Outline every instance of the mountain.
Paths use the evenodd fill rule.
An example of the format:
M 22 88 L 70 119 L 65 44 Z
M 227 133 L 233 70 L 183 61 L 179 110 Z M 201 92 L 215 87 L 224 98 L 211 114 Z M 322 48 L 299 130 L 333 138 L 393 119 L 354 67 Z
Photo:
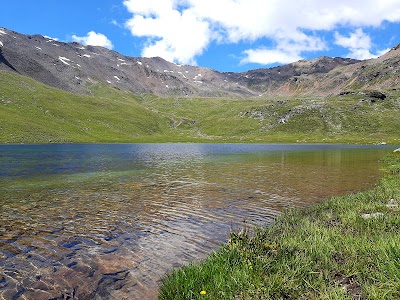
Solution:
M 283 66 L 253 70 L 241 73 L 223 72 L 195 66 L 173 64 L 159 57 L 151 58 L 128 57 L 102 47 L 86 46 L 76 43 L 64 43 L 39 35 L 25 35 L 0 27 L 0 70 L 13 71 L 59 89 L 78 94 L 91 94 L 87 84 L 100 83 L 138 94 L 152 94 L 162 96 L 243 97 L 257 96 L 261 94 L 268 95 L 294 95 L 301 94 L 322 95 L 335 94 L 355 88 L 372 89 L 383 89 L 398 84 L 400 52 L 399 45 L 380 58 L 363 61 L 345 58 L 322 57 L 307 61 L 303 60 Z
M 249 96 L 254 93 L 243 86 L 238 87 L 236 83 L 228 79 L 226 74 L 204 68 L 170 63 L 161 58 L 142 58 L 128 57 L 102 47 L 86 46 L 76 43 L 68 43 L 60 42 L 38 35 L 24 35 L 0 27 L 0 40 L 3 45 L 0 58 L 0 69 L 14 71 L 46 84 L 69 92 L 81 94 L 88 94 L 87 84 L 98 82 L 110 85 L 116 88 L 127 90 L 136 93 L 148 93 L 165 96 L 169 95 L 216 96 L 233 94 Z
M 159 58 L 142 58 L 128 57 L 101 47 L 84 46 L 77 43 L 63 43 L 38 35 L 25 35 L 0 27 L 0 143 L 95 143 L 170 142 L 282 142 L 389 143 L 398 144 L 400 128 L 400 46 L 395 47 L 379 58 L 362 61 L 345 58 L 322 57 L 311 60 L 304 60 L 283 66 L 253 70 L 239 73 L 217 71 L 200 67 L 174 64 Z

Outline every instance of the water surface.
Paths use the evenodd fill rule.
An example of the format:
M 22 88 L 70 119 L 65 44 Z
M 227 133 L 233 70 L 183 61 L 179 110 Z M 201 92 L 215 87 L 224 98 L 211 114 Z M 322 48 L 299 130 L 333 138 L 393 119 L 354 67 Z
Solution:
M 172 268 L 203 258 L 211 251 L 225 242 L 230 230 L 255 225 L 266 225 L 287 208 L 308 206 L 330 196 L 363 190 L 373 187 L 380 176 L 378 159 L 390 151 L 388 147 L 339 145 L 303 145 L 169 144 L 125 144 L 121 145 L 1 145 L 0 151 L 0 299 L 110 299 L 155 299 L 160 278 Z

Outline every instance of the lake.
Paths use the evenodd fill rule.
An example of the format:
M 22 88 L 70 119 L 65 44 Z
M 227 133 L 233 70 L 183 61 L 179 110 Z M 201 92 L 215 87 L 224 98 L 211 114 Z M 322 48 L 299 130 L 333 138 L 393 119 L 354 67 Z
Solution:
M 394 148 L 383 146 L 288 144 L 269 145 L 235 144 L 153 144 L 81 145 L 0 145 L 0 299 L 156 299 L 158 286 L 165 273 L 184 264 L 201 259 L 227 241 L 230 231 L 270 223 L 285 210 L 315 204 L 327 197 L 370 189 L 381 177 L 379 159 Z

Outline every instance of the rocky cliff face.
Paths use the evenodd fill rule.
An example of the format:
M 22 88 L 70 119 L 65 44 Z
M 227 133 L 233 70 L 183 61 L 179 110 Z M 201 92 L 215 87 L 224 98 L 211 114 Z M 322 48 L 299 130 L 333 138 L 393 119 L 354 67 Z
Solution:
M 281 94 L 285 95 L 304 94 L 322 95 L 337 94 L 348 89 L 357 88 L 379 89 L 390 88 L 399 84 L 399 76 L 400 46 L 396 47 L 382 57 L 373 60 L 359 61 L 353 59 L 322 57 L 308 61 L 299 61 L 288 65 L 266 69 L 259 69 L 241 73 L 224 73 L 200 67 L 170 63 L 161 58 L 148 58 L 128 57 L 102 47 L 84 46 L 77 43 L 63 43 L 38 35 L 25 35 L 0 27 L 0 70 L 14 71 L 54 87 L 74 93 L 89 94 L 88 84 L 101 83 L 136 93 L 149 93 L 161 96 L 204 96 L 217 97 L 221 96 L 248 97 L 263 94 Z

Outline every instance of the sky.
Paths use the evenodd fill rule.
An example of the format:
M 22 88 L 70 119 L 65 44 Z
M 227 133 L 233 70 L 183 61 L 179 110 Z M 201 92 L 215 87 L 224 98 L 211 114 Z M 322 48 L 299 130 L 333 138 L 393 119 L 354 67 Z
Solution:
M 174 63 L 196 65 L 222 71 L 238 72 L 287 64 L 303 59 L 313 59 L 321 56 L 346 57 L 357 59 L 370 59 L 381 55 L 400 43 L 400 0 L 219 0 L 67 0 L 14 0 L 1 3 L 0 27 L 26 34 L 39 34 L 67 42 L 75 41 L 85 45 L 102 46 L 116 51 L 124 55 L 136 57 L 152 57 L 159 56 Z

